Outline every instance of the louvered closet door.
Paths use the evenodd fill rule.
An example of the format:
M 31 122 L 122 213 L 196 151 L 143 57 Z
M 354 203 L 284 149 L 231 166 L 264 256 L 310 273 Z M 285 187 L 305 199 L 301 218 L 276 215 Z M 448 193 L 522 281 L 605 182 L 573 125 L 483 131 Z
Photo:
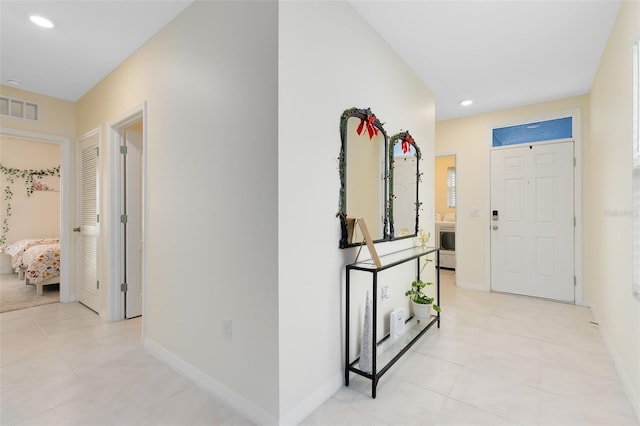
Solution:
M 96 312 L 100 313 L 100 292 L 97 272 L 99 223 L 98 222 L 98 150 L 99 134 L 97 133 L 80 142 L 81 162 L 79 169 L 81 186 L 80 197 L 80 216 L 81 224 L 80 228 L 81 240 L 80 247 L 81 251 L 80 274 L 81 283 L 80 302 Z

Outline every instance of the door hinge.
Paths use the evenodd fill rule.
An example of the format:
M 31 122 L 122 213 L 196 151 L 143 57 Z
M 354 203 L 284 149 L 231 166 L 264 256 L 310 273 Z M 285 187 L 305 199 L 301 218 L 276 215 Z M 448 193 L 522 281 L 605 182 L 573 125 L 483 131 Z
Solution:
M 99 289 L 100 287 L 100 282 L 98 279 L 97 283 L 97 287 L 95 288 Z
M 127 147 L 126 145 L 122 145 L 121 147 L 120 145 L 120 153 L 124 155 L 128 154 L 127 153 Z
M 99 147 L 96 147 L 96 156 L 99 156 L 100 154 L 100 152 Z
M 100 217 L 98 213 L 96 216 L 96 222 L 99 223 L 100 221 Z
M 574 275 L 573 279 L 574 277 L 574 287 L 577 286 L 577 279 L 575 275 Z
M 127 292 L 128 288 L 128 284 L 126 283 L 122 283 L 121 286 L 121 292 Z
M 125 224 L 129 221 L 128 220 L 127 214 L 122 214 L 120 219 L 121 223 Z

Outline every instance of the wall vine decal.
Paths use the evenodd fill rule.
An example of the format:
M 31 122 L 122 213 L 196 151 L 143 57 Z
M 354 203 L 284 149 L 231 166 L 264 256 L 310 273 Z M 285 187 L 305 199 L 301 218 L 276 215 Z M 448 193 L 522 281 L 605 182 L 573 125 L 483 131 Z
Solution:
M 8 167 L 0 164 L 0 172 L 4 177 L 6 184 L 4 188 L 4 200 L 6 204 L 4 217 L 2 219 L 2 230 L 0 234 L 0 245 L 5 243 L 7 235 L 9 231 L 9 219 L 12 213 L 11 201 L 14 195 L 11 186 L 17 178 L 24 179 L 26 187 L 27 197 L 31 197 L 34 190 L 34 176 L 40 177 L 45 176 L 55 176 L 60 177 L 60 165 L 49 169 L 20 169 Z

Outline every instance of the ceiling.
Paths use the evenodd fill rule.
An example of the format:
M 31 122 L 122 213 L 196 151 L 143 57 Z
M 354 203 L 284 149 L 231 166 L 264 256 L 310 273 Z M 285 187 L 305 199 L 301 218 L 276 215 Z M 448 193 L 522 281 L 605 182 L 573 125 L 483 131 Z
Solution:
M 397 0 L 375 1 L 349 0 L 353 7 L 361 15 L 436 94 L 436 120 L 442 120 L 589 93 L 600 58 L 620 5 L 620 0 L 545 1 L 541 0 L 483 1 L 401 1 Z M 8 79 L 21 80 L 22 89 L 72 101 L 77 100 L 189 5 L 192 0 L 148 1 L 31 1 L 1 0 L 0 5 L 0 75 L 2 84 L 8 85 Z M 30 14 L 44 14 L 57 25 L 49 31 L 35 26 L 27 20 Z M 458 103 L 466 98 L 475 102 L 466 108 Z
M 193 0 L 149 1 L 134 1 L 112 0 L 108 1 L 68 0 L 0 0 L 0 83 L 7 86 L 9 78 L 23 82 L 21 89 L 71 101 L 76 101 L 133 53 L 190 4 Z M 45 16 L 55 24 L 54 29 L 44 29 L 33 24 L 28 20 L 31 14 Z

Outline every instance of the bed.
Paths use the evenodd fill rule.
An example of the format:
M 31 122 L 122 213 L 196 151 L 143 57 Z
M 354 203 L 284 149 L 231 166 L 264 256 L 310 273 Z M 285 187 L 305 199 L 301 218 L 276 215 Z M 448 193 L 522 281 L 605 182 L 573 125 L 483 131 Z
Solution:
M 37 295 L 41 296 L 43 292 L 43 285 L 58 284 L 60 281 L 60 243 L 42 244 L 35 245 L 25 250 L 22 256 L 22 267 L 25 273 L 25 283 L 35 285 L 37 290 Z
M 19 274 L 19 279 L 23 279 L 25 278 L 24 274 L 26 270 L 26 264 L 23 263 L 23 256 L 26 251 L 33 246 L 45 244 L 59 244 L 59 238 L 41 238 L 39 239 L 23 239 L 10 244 L 6 244 L 0 247 L 0 251 L 5 253 L 11 257 L 11 266 L 14 271 Z

